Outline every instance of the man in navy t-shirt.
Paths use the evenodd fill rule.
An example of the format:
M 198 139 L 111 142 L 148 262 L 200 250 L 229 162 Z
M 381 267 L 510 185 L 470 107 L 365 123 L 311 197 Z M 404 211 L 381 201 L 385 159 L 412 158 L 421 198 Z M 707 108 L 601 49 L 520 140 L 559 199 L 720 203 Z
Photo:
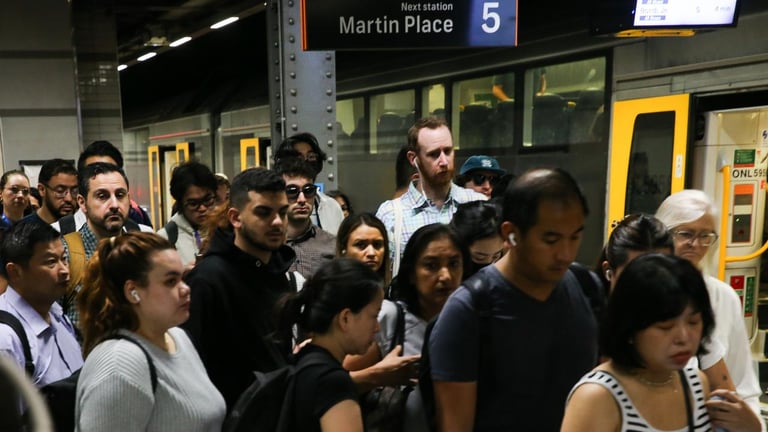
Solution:
M 576 257 L 581 241 L 587 209 L 586 201 L 574 179 L 563 170 L 537 169 L 523 174 L 508 188 L 504 196 L 501 232 L 511 250 L 498 262 L 483 269 L 450 296 L 438 319 L 429 340 L 430 364 L 434 384 L 437 423 L 441 431 L 559 431 L 568 392 L 581 376 L 597 364 L 597 333 L 595 320 L 587 299 L 569 266 Z M 481 319 L 477 313 L 478 307 L 466 287 L 474 278 L 479 278 L 492 313 L 490 319 Z

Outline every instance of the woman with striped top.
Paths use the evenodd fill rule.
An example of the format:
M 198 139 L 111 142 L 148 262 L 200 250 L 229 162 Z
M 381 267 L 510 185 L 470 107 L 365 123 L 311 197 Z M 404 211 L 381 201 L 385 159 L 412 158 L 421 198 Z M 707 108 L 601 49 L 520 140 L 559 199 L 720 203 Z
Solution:
M 699 370 L 685 367 L 691 357 L 703 353 L 701 340 L 708 340 L 715 323 L 704 280 L 696 268 L 684 259 L 660 254 L 648 254 L 632 260 L 621 273 L 604 312 L 600 336 L 601 348 L 609 360 L 587 374 L 576 384 L 569 397 L 561 431 L 605 431 L 711 431 L 712 427 L 705 403 L 709 390 L 707 379 Z

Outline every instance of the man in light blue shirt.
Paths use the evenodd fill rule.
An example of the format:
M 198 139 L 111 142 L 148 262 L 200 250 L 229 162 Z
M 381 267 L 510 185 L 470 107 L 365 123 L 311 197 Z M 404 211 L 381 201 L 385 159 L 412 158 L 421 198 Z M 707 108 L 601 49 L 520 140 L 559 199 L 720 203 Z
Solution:
M 399 198 L 386 201 L 380 205 L 376 215 L 387 228 L 393 265 L 393 275 L 396 274 L 405 245 L 415 231 L 422 226 L 433 223 L 449 223 L 459 204 L 466 202 L 487 199 L 483 194 L 458 186 L 452 182 L 454 174 L 454 156 L 451 132 L 445 120 L 438 117 L 427 117 L 417 121 L 408 131 L 408 148 L 407 157 L 419 174 L 419 181 L 411 183 L 407 192 Z
M 5 260 L 1 271 L 10 283 L 6 291 L 0 297 L 0 309 L 8 312 L 19 320 L 25 332 L 30 348 L 34 365 L 33 382 L 40 387 L 67 377 L 82 367 L 83 360 L 80 347 L 76 339 L 73 327 L 56 301 L 66 293 L 69 276 L 69 270 L 63 245 L 58 232 L 48 224 L 37 220 L 26 220 L 15 224 L 7 234 L 0 248 L 0 255 Z M 9 325 L 0 325 L 0 354 L 8 356 L 24 370 L 25 358 L 21 340 Z

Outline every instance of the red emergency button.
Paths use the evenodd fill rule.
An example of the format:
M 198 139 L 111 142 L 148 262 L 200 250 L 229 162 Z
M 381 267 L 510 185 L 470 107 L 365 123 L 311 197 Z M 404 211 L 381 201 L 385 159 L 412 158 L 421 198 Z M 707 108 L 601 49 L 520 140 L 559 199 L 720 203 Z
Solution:
M 744 289 L 744 286 L 745 278 L 742 274 L 738 276 L 731 276 L 730 280 L 730 284 L 734 290 L 740 290 Z

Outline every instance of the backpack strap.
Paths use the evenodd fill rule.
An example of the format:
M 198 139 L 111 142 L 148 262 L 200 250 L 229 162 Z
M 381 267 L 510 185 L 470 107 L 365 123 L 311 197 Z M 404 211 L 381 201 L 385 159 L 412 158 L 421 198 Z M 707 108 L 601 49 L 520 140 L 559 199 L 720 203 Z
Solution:
M 478 384 L 483 381 L 487 388 L 494 388 L 495 380 L 489 375 L 493 373 L 492 336 L 491 328 L 492 312 L 492 303 L 488 287 L 483 278 L 475 277 L 464 282 L 464 285 L 468 290 L 472 298 L 472 302 L 477 313 L 479 325 L 478 328 L 479 332 L 478 373 Z M 480 375 L 484 375 L 484 379 L 480 379 Z
M 113 333 L 102 339 L 105 340 L 115 339 L 126 340 L 131 342 L 140 348 L 147 360 L 148 366 L 150 373 L 150 377 L 152 386 L 153 394 L 156 392 L 157 384 L 158 381 L 157 376 L 156 369 L 149 353 L 143 345 L 139 341 L 132 337 L 124 334 L 118 333 Z
M 591 271 L 580 263 L 574 262 L 568 267 L 578 283 L 582 291 L 588 299 L 593 312 L 598 317 L 607 302 L 607 298 L 603 285 Z
M 74 216 L 74 213 L 61 217 L 58 222 L 59 222 L 60 234 L 63 235 L 76 231 L 76 224 Z
M 167 237 L 168 241 L 175 246 L 178 239 L 178 225 L 171 219 L 164 227 Z
M 0 310 L 0 323 L 5 324 L 11 328 L 15 332 L 21 343 L 25 360 L 24 366 L 25 370 L 29 377 L 33 378 L 34 376 L 35 367 L 33 361 L 29 342 L 25 331 L 21 323 L 16 316 L 13 315 L 9 312 L 4 310 Z
M 130 218 L 126 218 L 123 225 L 124 229 L 128 232 L 135 232 L 140 231 L 140 228 L 138 223 L 132 219 Z
M 395 301 L 396 311 L 397 312 L 395 329 L 390 345 L 388 352 L 394 350 L 397 345 L 403 345 L 405 341 L 405 316 L 404 308 L 400 301 Z
M 69 255 L 69 260 L 70 280 L 67 288 L 67 292 L 62 302 L 62 306 L 65 312 L 71 307 L 77 294 L 76 288 L 81 284 L 87 261 L 84 245 L 80 233 L 76 231 L 65 234 L 64 239 L 67 243 Z
M 393 232 L 394 240 L 394 259 L 392 267 L 392 275 L 397 275 L 400 266 L 401 256 L 401 248 L 403 225 L 403 214 L 402 216 L 403 208 L 401 198 L 397 198 L 393 200 L 394 222 L 394 228 Z

